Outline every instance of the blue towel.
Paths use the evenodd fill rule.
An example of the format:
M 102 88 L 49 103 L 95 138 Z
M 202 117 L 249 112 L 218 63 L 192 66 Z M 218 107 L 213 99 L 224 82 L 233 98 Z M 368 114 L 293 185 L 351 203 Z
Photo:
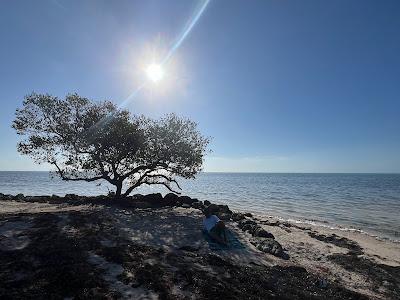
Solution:
M 203 235 L 205 239 L 208 243 L 211 250 L 225 250 L 238 249 L 242 249 L 246 247 L 240 242 L 235 234 L 228 230 L 226 230 L 226 237 L 228 242 L 227 246 L 220 244 L 213 240 L 207 231 L 203 230 Z

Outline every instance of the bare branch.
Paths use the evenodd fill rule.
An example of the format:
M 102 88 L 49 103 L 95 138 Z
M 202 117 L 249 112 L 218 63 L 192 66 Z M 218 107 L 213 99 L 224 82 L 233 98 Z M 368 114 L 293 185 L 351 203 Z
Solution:
M 150 178 L 163 178 L 167 180 L 169 182 L 175 183 L 177 187 L 181 190 L 182 190 L 182 189 L 176 180 L 165 175 L 161 174 L 151 174 L 153 175 L 148 175 L 145 177 Z

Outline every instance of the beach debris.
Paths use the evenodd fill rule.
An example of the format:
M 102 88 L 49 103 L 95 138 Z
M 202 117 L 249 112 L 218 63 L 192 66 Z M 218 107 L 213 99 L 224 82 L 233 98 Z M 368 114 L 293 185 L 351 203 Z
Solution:
M 318 234 L 317 232 L 310 231 L 312 232 L 308 232 L 309 236 L 323 242 L 335 245 L 342 248 L 346 248 L 350 250 L 350 253 L 355 255 L 359 255 L 363 253 L 362 249 L 357 242 L 348 239 L 344 237 L 341 237 L 335 234 L 329 235 Z
M 382 287 L 384 287 L 381 292 L 385 294 L 385 299 L 400 299 L 400 266 L 392 266 L 378 263 L 368 258 L 348 252 L 347 254 L 333 254 L 328 256 L 329 260 L 341 266 L 348 271 L 357 273 L 368 278 L 368 281 L 371 283 L 374 290 L 378 290 Z

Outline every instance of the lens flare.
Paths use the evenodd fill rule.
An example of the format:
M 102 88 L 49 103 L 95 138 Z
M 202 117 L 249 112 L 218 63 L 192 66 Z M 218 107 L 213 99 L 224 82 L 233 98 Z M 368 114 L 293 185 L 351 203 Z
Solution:
M 199 20 L 202 15 L 206 9 L 210 1 L 211 0 L 203 0 L 195 11 L 194 13 L 184 28 L 182 32 L 178 37 L 173 45 L 170 49 L 168 53 L 165 57 L 162 63 L 166 63 L 171 57 L 177 49 L 178 49 L 189 34 Z

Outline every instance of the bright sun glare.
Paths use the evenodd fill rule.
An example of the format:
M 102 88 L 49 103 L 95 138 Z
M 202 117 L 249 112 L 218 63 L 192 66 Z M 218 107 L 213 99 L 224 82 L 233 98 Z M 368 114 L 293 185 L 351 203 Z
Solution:
M 164 78 L 164 71 L 161 66 L 161 65 L 153 63 L 154 64 L 150 64 L 146 69 L 146 74 L 148 79 L 154 82 L 157 82 Z

